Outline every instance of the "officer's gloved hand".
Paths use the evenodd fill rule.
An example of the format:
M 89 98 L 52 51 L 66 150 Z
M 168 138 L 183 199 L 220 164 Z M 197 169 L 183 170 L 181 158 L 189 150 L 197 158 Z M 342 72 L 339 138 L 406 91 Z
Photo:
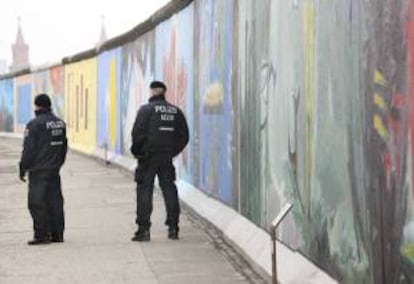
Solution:
M 139 154 L 141 155 L 137 155 L 136 158 L 138 160 L 138 164 L 140 168 L 146 167 L 146 166 L 148 162 L 148 155 L 144 154 Z
M 139 165 L 142 165 L 145 161 L 144 157 L 142 156 L 136 156 L 136 158 L 138 162 Z
M 25 177 L 26 173 L 25 169 L 22 166 L 20 162 L 19 167 L 19 177 L 22 182 L 26 182 L 26 181 Z

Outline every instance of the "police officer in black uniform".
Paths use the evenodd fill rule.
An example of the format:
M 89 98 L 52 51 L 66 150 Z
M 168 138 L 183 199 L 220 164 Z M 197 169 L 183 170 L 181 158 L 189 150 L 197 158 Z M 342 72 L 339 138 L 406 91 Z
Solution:
M 66 126 L 64 122 L 53 114 L 51 110 L 51 102 L 49 97 L 45 94 L 41 94 L 35 97 L 35 113 L 36 117 L 27 124 L 26 128 L 22 155 L 19 167 L 20 171 L 19 175 L 21 180 L 25 182 L 26 173 L 28 173 L 29 181 L 29 188 L 28 205 L 34 224 L 34 239 L 28 242 L 29 245 L 49 244 L 51 242 L 63 242 L 64 224 L 63 198 L 61 190 L 61 182 L 59 172 L 61 167 L 65 161 L 67 149 Z
M 155 176 L 158 176 L 159 184 L 162 190 L 167 212 L 167 218 L 165 224 L 169 227 L 168 236 L 170 239 L 177 240 L 179 231 L 179 220 L 180 208 L 177 190 L 175 183 L 176 176 L 173 164 L 173 158 L 183 151 L 188 142 L 189 138 L 188 128 L 186 120 L 181 110 L 177 107 L 167 102 L 165 97 L 166 87 L 162 82 L 155 81 L 150 84 L 151 96 L 148 104 L 142 106 L 138 112 L 137 117 L 132 132 L 132 142 L 131 151 L 138 161 L 138 165 L 135 175 L 135 180 L 137 183 L 137 215 L 136 222 L 139 228 L 132 240 L 135 241 L 150 241 L 150 218 L 152 211 L 152 202 L 154 182 Z

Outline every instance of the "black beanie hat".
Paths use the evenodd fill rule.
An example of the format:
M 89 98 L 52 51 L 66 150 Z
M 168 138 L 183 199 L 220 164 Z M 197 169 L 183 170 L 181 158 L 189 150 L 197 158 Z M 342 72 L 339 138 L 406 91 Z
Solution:
M 164 89 L 165 92 L 167 89 L 166 85 L 163 82 L 159 81 L 153 81 L 150 86 L 151 89 L 161 88 Z
M 35 99 L 34 104 L 39 107 L 48 108 L 52 107 L 51 106 L 51 101 L 48 95 L 46 94 L 40 94 L 35 97 Z

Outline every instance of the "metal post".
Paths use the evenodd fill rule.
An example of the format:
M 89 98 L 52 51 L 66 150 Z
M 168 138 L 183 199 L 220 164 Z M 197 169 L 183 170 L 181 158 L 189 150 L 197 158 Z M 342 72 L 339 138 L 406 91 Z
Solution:
M 270 228 L 271 232 L 272 252 L 272 284 L 278 284 L 277 265 L 277 229 L 280 224 L 286 216 L 289 213 L 293 206 L 291 203 L 287 203 L 282 209 L 275 219 L 273 221 Z
M 106 142 L 104 145 L 104 159 L 105 165 L 109 165 L 108 156 L 108 145 Z

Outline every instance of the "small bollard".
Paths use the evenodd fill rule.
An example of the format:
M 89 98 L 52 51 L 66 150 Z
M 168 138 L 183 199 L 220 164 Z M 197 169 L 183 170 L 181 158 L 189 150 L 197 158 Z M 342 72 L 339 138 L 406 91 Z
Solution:
M 105 165 L 109 165 L 110 163 L 108 159 L 108 144 L 106 143 L 102 146 L 104 146 L 104 159 Z
M 291 210 L 293 206 L 291 203 L 287 203 L 282 209 L 275 219 L 273 221 L 270 228 L 272 247 L 272 284 L 278 284 L 277 265 L 277 234 L 276 232 L 278 227 L 283 220 L 290 211 Z

